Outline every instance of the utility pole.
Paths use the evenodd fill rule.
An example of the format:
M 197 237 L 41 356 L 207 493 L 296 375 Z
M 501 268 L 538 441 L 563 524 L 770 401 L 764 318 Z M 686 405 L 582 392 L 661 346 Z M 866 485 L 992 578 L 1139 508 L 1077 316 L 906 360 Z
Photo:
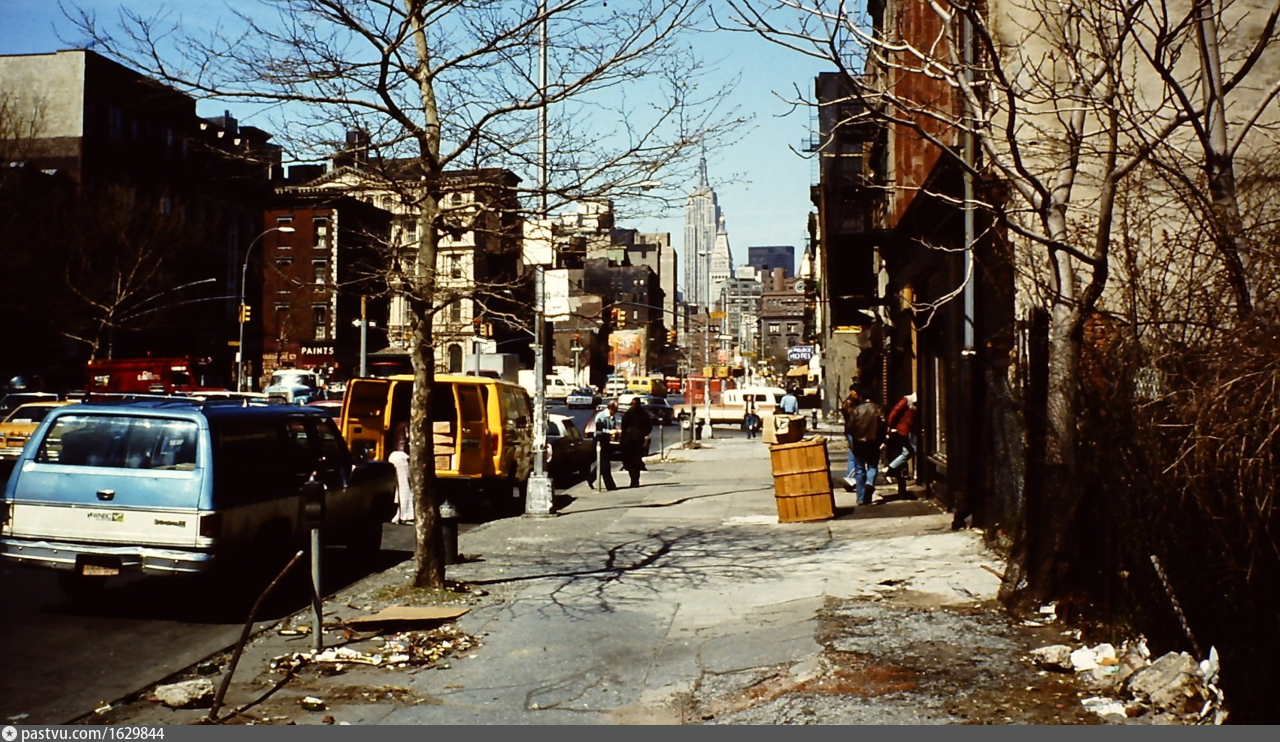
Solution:
M 363 378 L 368 376 L 368 354 L 367 331 L 368 327 L 367 306 L 367 296 L 361 296 L 360 325 L 360 345 L 359 376 Z
M 543 265 L 535 265 L 535 316 L 534 339 L 535 343 L 534 378 L 535 387 L 534 414 L 534 468 L 527 485 L 525 516 L 550 517 L 554 491 L 552 482 L 545 472 L 547 408 L 546 404 L 545 333 L 545 282 Z M 547 76 L 547 0 L 539 2 L 540 30 L 540 68 L 539 81 L 541 104 L 539 111 L 540 145 L 539 149 L 540 197 L 539 219 L 547 230 L 547 239 L 555 245 L 548 220 L 547 192 L 549 187 L 548 167 Z

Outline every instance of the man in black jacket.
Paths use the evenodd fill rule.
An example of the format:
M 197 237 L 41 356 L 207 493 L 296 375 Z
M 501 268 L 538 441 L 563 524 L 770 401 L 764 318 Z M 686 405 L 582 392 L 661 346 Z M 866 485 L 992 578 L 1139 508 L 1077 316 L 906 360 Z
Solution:
M 645 468 L 643 458 L 648 452 L 649 437 L 652 430 L 652 423 L 649 413 L 643 408 L 640 397 L 635 397 L 622 419 L 621 430 L 621 441 L 623 468 L 630 474 L 630 487 L 639 487 L 640 473 Z
M 858 505 L 871 505 L 879 461 L 886 439 L 886 425 L 882 409 L 874 400 L 874 390 L 867 388 L 859 391 L 859 400 L 848 414 L 845 421 L 845 434 L 850 447 L 851 471 L 846 475 L 845 484 L 856 489 Z

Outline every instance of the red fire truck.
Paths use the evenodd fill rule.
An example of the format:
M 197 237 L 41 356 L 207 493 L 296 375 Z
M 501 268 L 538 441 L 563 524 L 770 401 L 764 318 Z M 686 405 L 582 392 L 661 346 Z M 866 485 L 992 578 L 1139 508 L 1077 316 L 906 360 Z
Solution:
M 159 358 L 146 357 L 127 359 L 107 359 L 90 362 L 86 369 L 86 393 L 138 393 L 171 394 L 178 392 L 209 391 L 222 389 L 203 385 L 203 380 L 207 373 L 209 362 L 185 357 Z

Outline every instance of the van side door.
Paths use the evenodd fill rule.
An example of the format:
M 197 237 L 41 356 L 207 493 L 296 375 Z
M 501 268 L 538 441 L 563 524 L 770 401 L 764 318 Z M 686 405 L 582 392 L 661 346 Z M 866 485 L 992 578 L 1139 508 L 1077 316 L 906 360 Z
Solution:
M 480 389 L 477 385 L 460 383 L 447 386 L 442 385 L 437 388 L 436 393 L 453 391 L 456 395 L 459 431 L 457 436 L 458 452 L 456 466 L 459 475 L 479 476 L 484 473 L 486 459 L 492 458 L 492 449 L 487 436 L 487 416 Z

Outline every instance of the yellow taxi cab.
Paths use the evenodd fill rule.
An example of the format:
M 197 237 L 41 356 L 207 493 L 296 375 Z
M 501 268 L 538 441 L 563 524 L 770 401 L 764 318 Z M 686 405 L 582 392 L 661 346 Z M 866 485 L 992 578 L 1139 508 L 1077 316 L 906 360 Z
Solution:
M 39 425 L 52 410 L 75 402 L 74 400 L 28 402 L 17 407 L 0 423 L 0 461 L 16 461 L 28 441 Z

